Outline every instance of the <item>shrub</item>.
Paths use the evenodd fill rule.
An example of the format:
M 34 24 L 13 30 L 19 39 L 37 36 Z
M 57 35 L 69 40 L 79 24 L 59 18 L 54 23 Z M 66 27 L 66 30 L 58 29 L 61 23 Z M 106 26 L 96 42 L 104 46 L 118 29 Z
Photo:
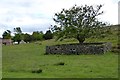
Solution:
M 32 73 L 42 73 L 42 69 L 34 69 L 36 70 L 32 70 Z
M 64 62 L 60 62 L 55 65 L 65 65 L 65 63 Z

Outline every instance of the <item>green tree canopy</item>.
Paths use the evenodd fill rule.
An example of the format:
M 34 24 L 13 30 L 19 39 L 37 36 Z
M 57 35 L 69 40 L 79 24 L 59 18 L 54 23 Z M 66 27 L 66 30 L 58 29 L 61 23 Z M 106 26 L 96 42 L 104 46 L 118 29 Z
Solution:
M 15 29 L 14 27 L 15 36 L 13 38 L 14 43 L 16 40 L 18 43 L 18 45 L 23 38 L 24 33 L 23 35 L 22 32 L 22 31 L 20 27 L 16 27 Z
M 11 39 L 11 31 L 10 30 L 6 30 L 6 32 L 5 30 L 2 36 L 3 36 L 3 39 Z
M 15 34 L 15 35 L 12 40 L 15 42 L 19 42 L 17 43 L 19 44 L 21 40 L 21 34 Z
M 74 38 L 78 40 L 80 42 L 78 43 L 82 43 L 84 42 L 86 38 L 88 38 L 92 36 L 96 36 L 98 34 L 95 34 L 101 31 L 98 31 L 102 29 L 101 28 L 105 27 L 106 24 L 103 22 L 99 21 L 97 17 L 103 13 L 103 11 L 100 11 L 100 10 L 102 6 L 103 5 L 91 6 L 86 5 L 84 6 L 75 6 L 77 5 L 74 6 L 71 8 L 67 10 L 68 9 L 63 9 L 61 12 L 57 13 L 55 13 L 55 15 L 53 19 L 57 24 L 58 25 L 55 25 L 51 28 L 53 32 L 55 32 L 57 35 L 57 40 L 63 40 L 65 38 Z
M 53 32 L 52 34 L 51 30 L 50 30 L 46 31 L 46 33 L 44 35 L 44 39 L 47 40 L 54 38 L 53 37 Z
M 38 32 L 40 31 L 34 31 L 32 34 L 33 40 L 35 41 L 39 40 L 43 40 L 43 32 L 42 31 Z
M 31 35 L 26 33 L 25 35 L 24 33 L 24 41 L 27 42 L 31 42 L 32 40 L 32 39 Z
M 18 33 L 16 34 L 21 34 L 22 32 L 21 28 L 20 27 L 16 27 L 15 29 L 14 27 L 14 32 Z

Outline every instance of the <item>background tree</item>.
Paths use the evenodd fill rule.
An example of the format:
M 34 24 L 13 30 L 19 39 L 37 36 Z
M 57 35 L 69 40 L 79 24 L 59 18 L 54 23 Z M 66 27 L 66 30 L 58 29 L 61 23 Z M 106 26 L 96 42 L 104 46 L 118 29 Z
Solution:
M 18 33 L 16 34 L 21 34 L 22 32 L 21 28 L 20 27 L 16 27 L 15 29 L 14 27 L 14 32 Z
M 80 44 L 81 43 L 83 43 L 84 42 L 86 38 L 88 38 L 92 36 L 96 36 L 96 33 L 100 32 L 100 31 L 104 26 L 104 29 L 106 24 L 102 22 L 101 22 L 96 18 L 104 12 L 102 11 L 100 11 L 100 10 L 102 6 L 103 5 L 97 5 L 96 7 L 90 6 L 84 5 L 86 6 L 75 6 L 77 5 L 73 6 L 72 8 L 68 9 L 69 10 L 64 9 L 59 13 L 55 13 L 55 17 L 52 19 L 58 24 L 54 26 L 50 29 L 54 32 L 56 32 L 57 38 L 57 40 L 63 40 L 65 38 L 74 38 L 78 40 Z M 100 34 L 101 36 L 101 33 Z
M 4 32 L 2 36 L 3 36 L 3 39 L 11 39 L 11 32 L 12 31 L 8 30 Z
M 32 40 L 32 39 L 31 35 L 26 33 L 25 35 L 24 33 L 24 39 L 23 39 L 27 44 L 27 42 L 31 42 Z
M 45 40 L 52 39 L 53 37 L 53 32 L 52 34 L 51 30 L 50 30 L 46 31 L 46 32 L 43 37 L 44 37 Z
M 21 34 L 14 34 L 16 35 L 12 38 L 13 42 L 18 42 L 18 45 L 20 43 L 21 39 Z
M 15 36 L 13 38 L 14 43 L 16 41 L 17 41 L 19 45 L 20 41 L 24 38 L 23 37 L 22 31 L 20 27 L 16 27 L 15 29 L 14 27 Z
M 42 31 L 38 32 L 40 31 L 35 31 L 32 33 L 33 41 L 43 40 L 43 32 Z

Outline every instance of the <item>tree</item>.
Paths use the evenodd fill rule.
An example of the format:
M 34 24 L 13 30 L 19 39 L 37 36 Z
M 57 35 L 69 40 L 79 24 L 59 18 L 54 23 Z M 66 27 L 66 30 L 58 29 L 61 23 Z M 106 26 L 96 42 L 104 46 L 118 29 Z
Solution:
M 21 34 L 22 32 L 21 28 L 20 27 L 16 27 L 15 29 L 14 27 L 14 32 L 18 33 L 16 34 Z
M 3 39 L 11 39 L 11 32 L 12 31 L 8 30 L 4 32 L 2 36 L 3 36 Z
M 19 45 L 20 41 L 24 38 L 23 37 L 22 31 L 20 27 L 16 27 L 15 29 L 14 27 L 14 32 L 16 32 L 14 37 L 13 38 L 14 43 L 16 41 L 17 41 Z
M 31 35 L 30 35 L 26 33 L 25 35 L 24 33 L 24 40 L 27 44 L 27 42 L 31 42 L 32 40 Z
M 44 34 L 44 39 L 46 40 L 54 38 L 53 37 L 53 35 L 51 31 L 49 30 L 45 32 L 47 33 Z
M 17 43 L 19 44 L 21 40 L 21 34 L 15 34 L 15 35 L 12 40 L 15 42 L 19 42 Z
M 38 32 L 40 31 L 35 31 L 32 33 L 33 39 L 34 41 L 43 40 L 43 32 L 42 31 Z
M 77 5 L 74 6 L 68 10 L 64 9 L 59 13 L 55 13 L 55 17 L 53 19 L 57 24 L 58 25 L 54 25 L 51 29 L 52 31 L 56 33 L 57 37 L 57 40 L 62 40 L 66 38 L 74 38 L 78 40 L 80 44 L 81 43 L 83 43 L 84 42 L 86 38 L 88 38 L 92 36 L 96 36 L 96 32 L 100 32 L 98 31 L 102 29 L 101 28 L 105 27 L 106 23 L 101 22 L 96 18 L 104 12 L 102 10 L 100 13 L 100 10 L 102 6 L 103 5 L 97 5 L 96 7 L 90 6 L 84 5 L 86 6 L 75 6 Z

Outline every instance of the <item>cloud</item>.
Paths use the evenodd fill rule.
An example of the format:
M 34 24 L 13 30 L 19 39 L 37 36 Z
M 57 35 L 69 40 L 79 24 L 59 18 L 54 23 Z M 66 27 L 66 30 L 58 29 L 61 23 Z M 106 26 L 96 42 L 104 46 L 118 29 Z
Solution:
M 68 9 L 74 5 L 77 4 L 78 6 L 87 4 L 88 5 L 104 4 L 103 8 L 102 9 L 104 12 L 104 14 L 99 17 L 100 19 L 100 20 L 108 22 L 112 24 L 117 24 L 118 12 L 118 3 L 117 5 L 118 0 L 0 0 L 0 24 L 4 25 L 8 27 L 5 27 L 0 25 L 0 37 L 2 32 L 3 34 L 3 31 L 8 29 L 13 30 L 14 27 L 20 26 L 25 31 L 30 32 L 36 30 L 42 30 L 44 31 L 48 29 L 49 25 L 53 24 L 54 23 L 52 19 L 55 13 L 58 12 L 59 12 L 64 8 Z M 43 26 L 44 24 L 44 28 Z

